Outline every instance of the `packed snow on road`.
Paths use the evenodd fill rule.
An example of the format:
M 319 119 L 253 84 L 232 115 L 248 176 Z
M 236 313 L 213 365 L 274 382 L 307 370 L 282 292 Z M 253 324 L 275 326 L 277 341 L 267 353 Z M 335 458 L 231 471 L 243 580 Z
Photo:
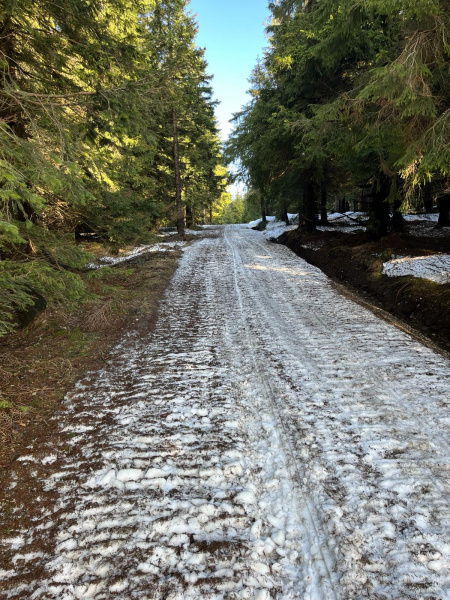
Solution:
M 166 294 L 153 335 L 130 335 L 117 346 L 103 371 L 90 373 L 65 400 L 67 409 L 61 416 L 61 444 L 30 448 L 18 464 L 42 480 L 43 496 L 34 499 L 36 516 L 31 527 L 13 533 L 1 543 L 9 565 L 0 572 L 0 596 L 6 599 L 194 599 L 373 600 L 443 599 L 450 598 L 449 435 L 448 395 L 450 371 L 448 360 L 340 294 L 324 274 L 282 246 L 269 243 L 261 233 L 238 226 L 208 229 L 202 239 L 187 248 Z M 14 473 L 9 483 L 12 495 L 17 482 Z M 46 493 L 55 499 L 50 506 L 42 500 Z

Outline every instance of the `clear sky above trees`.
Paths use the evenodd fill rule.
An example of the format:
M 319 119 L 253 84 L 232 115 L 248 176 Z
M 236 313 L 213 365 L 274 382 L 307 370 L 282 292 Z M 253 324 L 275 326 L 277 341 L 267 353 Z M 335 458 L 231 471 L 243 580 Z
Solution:
M 234 112 L 238 112 L 249 99 L 246 92 L 249 87 L 248 79 L 256 63 L 257 57 L 262 55 L 262 51 L 267 42 L 264 32 L 264 22 L 269 15 L 266 0 L 191 0 L 190 9 L 196 16 L 199 27 L 197 41 L 198 45 L 206 48 L 206 58 L 209 64 L 208 72 L 214 76 L 213 85 L 215 96 L 221 103 L 216 109 L 216 113 L 222 133 L 222 137 L 226 138 L 231 128 L 228 122 Z

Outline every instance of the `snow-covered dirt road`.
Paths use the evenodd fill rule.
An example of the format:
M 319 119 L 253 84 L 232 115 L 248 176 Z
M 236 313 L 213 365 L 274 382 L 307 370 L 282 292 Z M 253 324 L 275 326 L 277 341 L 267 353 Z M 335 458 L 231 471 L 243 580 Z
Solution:
M 324 275 L 284 247 L 268 243 L 259 233 L 240 227 L 210 228 L 205 238 L 187 248 L 162 305 L 156 329 L 151 337 L 130 336 L 117 348 L 105 369 L 80 382 L 67 400 L 60 445 L 34 448 L 19 461 L 11 486 L 18 489 L 27 473 L 43 486 L 28 525 L 2 542 L 7 557 L 0 572 L 0 597 L 19 599 L 213 599 L 389 600 L 450 599 L 449 444 L 449 398 L 450 366 L 446 359 L 337 293 Z

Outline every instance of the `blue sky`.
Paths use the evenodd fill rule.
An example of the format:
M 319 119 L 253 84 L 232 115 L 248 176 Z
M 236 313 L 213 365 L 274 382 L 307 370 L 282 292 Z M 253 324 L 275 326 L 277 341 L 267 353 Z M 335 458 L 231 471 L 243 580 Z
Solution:
M 264 21 L 270 16 L 266 0 L 191 0 L 189 7 L 190 13 L 197 14 L 196 19 L 199 26 L 197 45 L 206 48 L 205 56 L 208 63 L 208 73 L 214 76 L 212 83 L 216 99 L 222 103 L 216 108 L 216 114 L 222 133 L 222 138 L 226 138 L 231 128 L 228 122 L 233 113 L 240 111 L 242 106 L 247 103 L 249 96 L 245 93 L 249 87 L 248 79 L 256 63 L 258 56 L 262 57 L 263 49 L 267 44 L 264 32 Z

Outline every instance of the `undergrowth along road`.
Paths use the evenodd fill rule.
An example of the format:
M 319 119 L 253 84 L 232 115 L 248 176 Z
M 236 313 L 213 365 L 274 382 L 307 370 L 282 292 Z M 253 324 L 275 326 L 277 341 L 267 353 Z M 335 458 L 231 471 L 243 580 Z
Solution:
M 449 580 L 448 468 L 449 454 L 448 386 L 450 371 L 449 361 L 338 293 L 324 274 L 281 246 L 269 244 L 256 232 L 239 227 L 209 228 L 203 240 L 187 248 L 162 304 L 153 336 L 130 332 L 115 349 L 105 368 L 80 381 L 68 398 L 58 441 L 30 449 L 17 463 L 9 481 L 10 512 L 8 536 L 2 540 L 0 591 L 4 598 L 127 599 L 237 598 L 326 600 L 446 598 Z

